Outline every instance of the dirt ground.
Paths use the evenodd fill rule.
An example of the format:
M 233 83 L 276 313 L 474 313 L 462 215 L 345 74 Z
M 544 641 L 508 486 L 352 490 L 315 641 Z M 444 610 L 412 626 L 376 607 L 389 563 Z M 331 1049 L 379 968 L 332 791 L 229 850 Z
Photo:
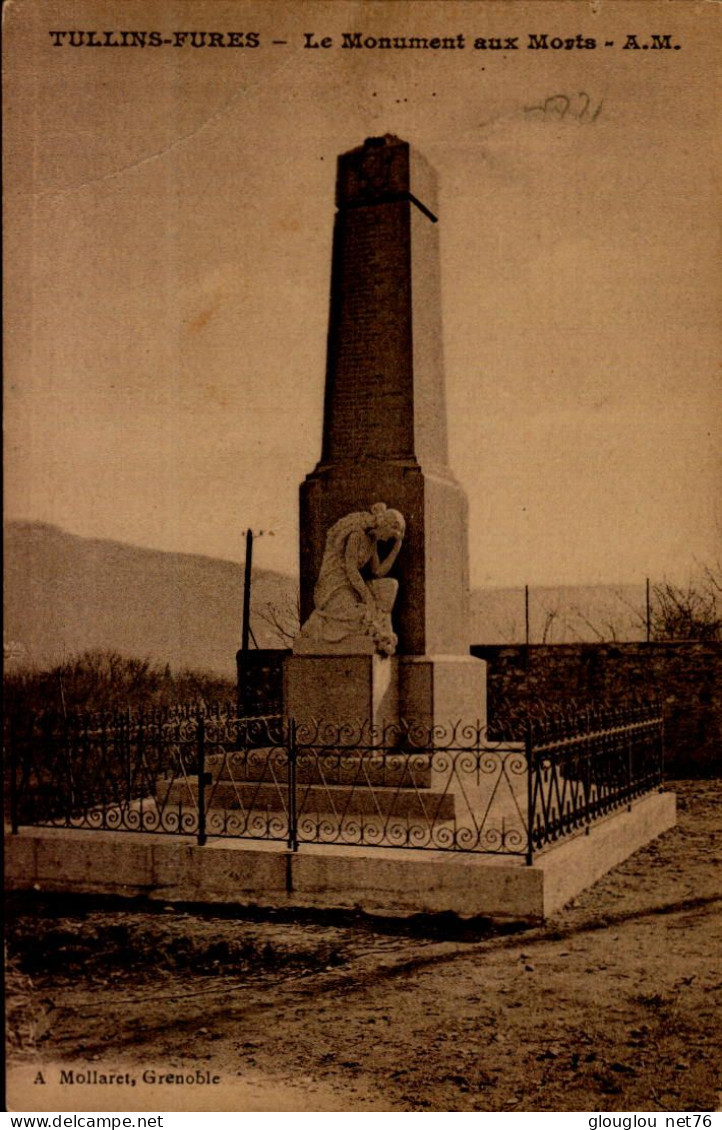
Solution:
M 722 821 L 722 781 L 687 781 L 668 784 L 678 793 L 679 826 L 636 854 L 541 927 L 499 926 L 444 917 L 393 920 L 348 913 L 213 912 L 24 896 L 11 899 L 9 937 L 10 1110 L 159 1109 L 461 1111 L 710 1111 L 722 1106 L 722 871 L 719 834 Z M 218 1083 L 157 1084 L 157 1073 L 199 1072 L 218 1076 Z M 138 1085 L 98 1083 L 93 1073 L 127 1072 Z M 61 1071 L 79 1071 L 85 1080 L 58 1088 Z

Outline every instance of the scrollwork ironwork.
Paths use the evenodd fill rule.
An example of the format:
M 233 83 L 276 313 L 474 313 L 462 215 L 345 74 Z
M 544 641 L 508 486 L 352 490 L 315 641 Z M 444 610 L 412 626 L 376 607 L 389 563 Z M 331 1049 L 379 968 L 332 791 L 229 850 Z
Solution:
M 576 717 L 552 710 L 527 722 L 525 743 L 492 741 L 483 725 L 457 721 L 441 727 L 412 719 L 378 728 L 365 721 L 296 723 L 280 717 L 239 718 L 232 708 L 179 707 L 134 713 L 127 711 L 63 717 L 49 713 L 20 719 L 13 731 L 14 815 L 19 823 L 81 829 L 240 837 L 278 841 L 524 855 L 553 843 L 659 785 L 662 762 L 662 721 L 659 709 L 637 705 L 609 713 L 587 708 Z

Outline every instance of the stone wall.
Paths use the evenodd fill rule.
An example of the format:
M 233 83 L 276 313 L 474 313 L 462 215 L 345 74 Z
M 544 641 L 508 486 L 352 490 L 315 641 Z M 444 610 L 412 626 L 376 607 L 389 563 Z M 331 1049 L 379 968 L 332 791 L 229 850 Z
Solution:
M 563 706 L 571 702 L 621 704 L 632 699 L 660 699 L 664 710 L 667 773 L 719 774 L 722 770 L 722 644 L 713 642 L 680 641 L 676 642 L 487 646 L 474 646 L 471 653 L 487 661 L 487 695 L 490 727 L 498 726 L 501 717 L 522 713 L 537 706 Z
M 250 648 L 247 653 L 246 664 L 246 690 L 245 699 L 248 715 L 253 716 L 277 715 L 283 713 L 283 665 L 285 658 L 291 654 L 291 649 Z M 241 697 L 241 652 L 237 651 L 236 657 L 238 676 L 238 701 L 240 709 Z

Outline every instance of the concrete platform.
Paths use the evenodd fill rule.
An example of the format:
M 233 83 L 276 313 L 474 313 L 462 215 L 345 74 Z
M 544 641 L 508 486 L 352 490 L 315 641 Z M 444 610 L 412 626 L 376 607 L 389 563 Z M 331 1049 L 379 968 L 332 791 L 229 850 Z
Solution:
M 180 836 L 25 827 L 5 838 L 6 890 L 145 897 L 159 901 L 277 907 L 356 908 L 369 912 L 399 915 L 451 911 L 463 916 L 537 920 L 547 917 L 641 847 L 676 824 L 676 799 L 673 793 L 652 793 L 605 819 L 539 854 L 530 868 L 518 857 L 443 852 L 327 846 L 302 844 L 298 853 L 289 853 L 282 843 L 214 838 L 201 848 L 190 838 Z

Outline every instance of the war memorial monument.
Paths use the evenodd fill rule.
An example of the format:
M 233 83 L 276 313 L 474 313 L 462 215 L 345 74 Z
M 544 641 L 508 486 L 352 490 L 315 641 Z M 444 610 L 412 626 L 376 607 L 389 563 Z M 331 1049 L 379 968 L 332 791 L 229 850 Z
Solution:
M 484 723 L 485 663 L 469 655 L 467 498 L 449 468 L 442 343 L 436 178 L 430 167 L 406 142 L 386 134 L 342 155 L 338 163 L 322 452 L 319 463 L 300 488 L 300 573 L 302 626 L 285 671 L 285 710 L 290 717 L 339 723 L 366 720 L 377 727 L 411 720 L 432 726 L 466 720 Z
M 283 702 L 257 715 L 245 708 L 245 683 L 237 707 L 210 710 L 202 703 L 144 713 L 25 722 L 11 742 L 12 782 L 11 886 L 186 901 L 261 906 L 352 907 L 395 914 L 439 911 L 506 918 L 543 919 L 675 822 L 675 796 L 661 789 L 664 751 L 662 713 L 658 705 L 568 712 L 561 729 L 528 719 L 525 734 L 491 737 L 486 718 L 486 664 L 469 653 L 467 500 L 448 463 L 442 344 L 436 185 L 432 171 L 406 142 L 387 134 L 339 156 L 321 460 L 300 487 L 301 625 L 290 653 L 275 653 L 283 668 Z

